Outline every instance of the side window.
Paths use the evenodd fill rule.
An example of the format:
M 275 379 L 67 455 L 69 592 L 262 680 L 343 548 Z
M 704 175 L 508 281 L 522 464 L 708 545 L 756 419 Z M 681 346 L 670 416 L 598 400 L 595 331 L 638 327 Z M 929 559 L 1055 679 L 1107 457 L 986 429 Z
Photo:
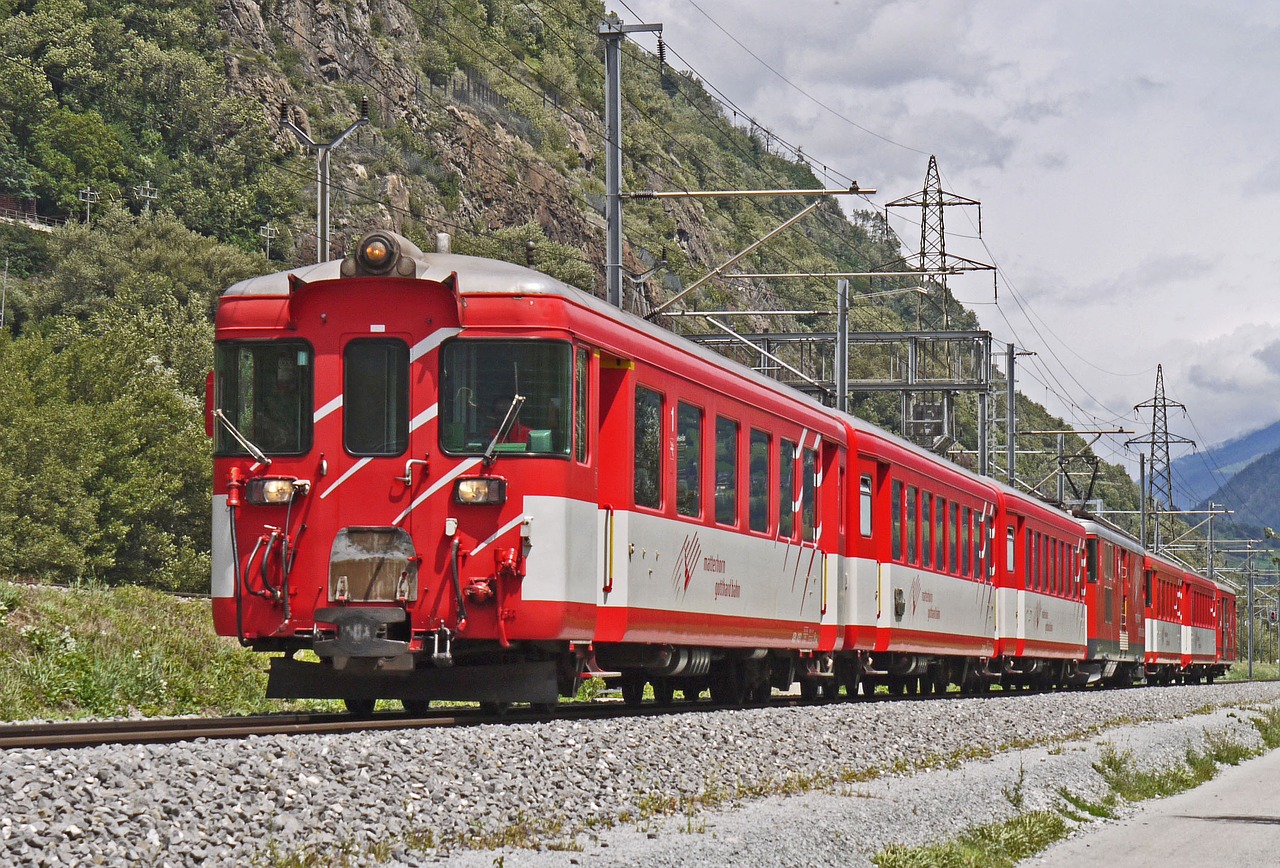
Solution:
M 661 478 L 663 398 L 661 394 L 643 387 L 637 387 L 635 394 L 634 459 L 634 497 L 636 505 L 656 509 L 661 508 Z
M 1087 572 L 1086 579 L 1088 583 L 1097 583 L 1098 579 L 1099 558 L 1098 541 L 1095 537 L 1087 540 L 1086 545 L 1086 565 Z
M 738 422 L 717 416 L 716 424 L 715 520 L 720 524 L 734 526 L 738 525 L 737 491 L 738 487 Z
M 697 517 L 701 515 L 701 489 L 702 409 L 682 402 L 678 404 L 676 438 L 677 450 L 676 502 L 678 515 Z
M 959 574 L 960 564 L 958 557 L 959 531 L 959 507 L 957 503 L 951 501 L 950 506 L 949 529 L 948 539 L 950 572 L 954 575 Z
M 972 577 L 972 565 L 971 561 L 972 547 L 972 532 L 971 521 L 972 515 L 969 507 L 963 507 L 961 513 L 961 533 L 962 537 L 961 576 Z
M 902 535 L 902 521 L 903 483 L 897 480 L 893 480 L 891 488 L 891 519 L 892 561 L 901 562 L 903 554 Z
M 922 538 L 921 542 L 922 566 L 927 567 L 932 567 L 933 540 L 932 535 L 933 521 L 932 517 L 933 497 L 930 492 L 922 492 L 921 517 L 921 524 Z
M 794 517 L 796 505 L 795 467 L 796 447 L 794 443 L 786 439 L 781 439 L 779 451 L 779 501 L 779 538 L 790 539 L 794 533 Z
M 1027 528 L 1025 535 L 1024 545 L 1025 551 L 1025 588 L 1030 591 L 1033 587 L 1035 571 L 1034 558 L 1034 532 Z
M 873 500 L 872 493 L 872 478 L 868 475 L 861 475 L 859 484 L 860 488 L 859 516 L 860 532 L 863 537 L 870 538 L 873 530 L 872 515 Z
M 752 428 L 750 435 L 749 526 L 752 531 L 767 533 L 770 528 L 769 520 L 770 512 L 770 486 L 769 488 L 771 439 L 769 434 Z
M 946 500 L 938 496 L 935 502 L 934 517 L 935 564 L 938 571 L 943 572 L 947 571 L 945 534 L 946 520 Z
M 1012 526 L 1007 529 L 1006 540 L 1006 570 L 1012 575 L 1015 568 L 1015 548 L 1016 534 L 1015 530 Z
M 344 446 L 350 454 L 374 456 L 403 454 L 408 444 L 408 370 L 409 354 L 407 344 L 398 340 L 352 340 L 344 350 L 344 384 L 343 417 Z
M 802 457 L 802 500 L 801 507 L 802 541 L 811 542 L 816 539 L 817 517 L 817 500 L 816 496 L 817 474 L 817 451 L 810 449 L 804 449 Z
M 918 533 L 917 508 L 917 487 L 908 484 L 906 503 L 907 562 L 911 564 L 917 564 L 918 549 L 917 545 Z
M 574 424 L 574 445 L 576 461 L 586 462 L 588 458 L 589 432 L 589 368 L 590 353 L 586 348 L 579 348 L 576 357 Z

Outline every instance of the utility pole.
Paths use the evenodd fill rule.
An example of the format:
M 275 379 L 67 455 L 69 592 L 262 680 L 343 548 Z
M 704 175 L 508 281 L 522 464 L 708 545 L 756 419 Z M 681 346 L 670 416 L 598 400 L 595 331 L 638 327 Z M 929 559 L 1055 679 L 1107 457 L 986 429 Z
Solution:
M 606 257 L 606 296 L 609 304 L 619 307 L 623 306 L 622 287 L 622 203 L 621 190 L 622 168 L 621 135 L 621 42 L 626 34 L 637 32 L 662 32 L 662 24 L 643 24 L 625 25 L 616 14 L 611 14 L 599 25 L 598 34 L 605 44 L 606 88 L 606 212 L 607 234 Z
M 1177 407 L 1186 412 L 1186 405 L 1166 399 L 1163 378 L 1162 366 L 1158 364 L 1154 399 L 1134 406 L 1135 410 L 1152 409 L 1152 427 L 1149 435 L 1127 441 L 1125 445 L 1138 444 L 1150 444 L 1149 493 L 1153 501 L 1154 535 L 1153 550 L 1158 554 L 1162 549 L 1161 502 L 1164 510 L 1173 510 L 1172 481 L 1169 448 L 1171 443 L 1196 445 L 1194 441 L 1179 435 L 1170 435 L 1168 428 L 1167 415 L 1169 407 Z
M 83 190 L 79 191 L 78 198 L 85 203 L 86 215 L 85 221 L 86 227 L 90 222 L 90 206 L 97 203 L 100 197 L 98 192 L 93 190 L 88 184 Z
M 6 256 L 3 275 L 3 280 L 0 284 L 0 329 L 4 328 L 7 296 L 7 279 L 9 268 L 9 258 Z
M 368 97 L 362 97 L 360 118 L 347 127 L 339 136 L 329 143 L 320 143 L 315 141 L 292 122 L 289 116 L 289 103 L 281 102 L 280 124 L 289 129 L 300 142 L 317 153 L 317 264 L 329 261 L 330 152 L 339 145 L 353 132 L 360 127 L 369 123 L 368 112 Z
M 151 202 L 158 198 L 158 189 L 151 184 L 148 179 L 143 185 L 134 185 L 133 190 L 135 196 L 143 201 L 143 206 L 142 210 L 144 214 L 150 214 Z
M 841 412 L 847 412 L 848 408 L 848 303 L 849 283 L 848 279 L 839 279 L 837 283 L 837 329 L 835 374 L 836 380 L 836 409 Z
M 1006 353 L 1007 446 L 1006 447 L 1007 477 L 1008 484 L 1012 487 L 1016 484 L 1016 415 L 1015 366 L 1016 352 L 1014 343 L 1008 343 Z
M 269 223 L 260 226 L 259 235 L 265 240 L 265 255 L 268 260 L 270 258 L 271 242 L 274 238 L 278 237 L 278 230 Z

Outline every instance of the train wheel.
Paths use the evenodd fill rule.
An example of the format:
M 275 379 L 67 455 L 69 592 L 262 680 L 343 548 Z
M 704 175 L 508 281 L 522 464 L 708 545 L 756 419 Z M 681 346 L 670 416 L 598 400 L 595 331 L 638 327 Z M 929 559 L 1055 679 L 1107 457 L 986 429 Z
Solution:
M 829 702 L 839 701 L 840 697 L 840 683 L 838 679 L 833 677 L 823 683 L 821 692 L 823 699 Z
M 642 677 L 626 676 L 622 682 L 621 687 L 622 695 L 625 706 L 629 708 L 638 708 L 642 705 L 645 682 Z
M 800 682 L 801 693 L 801 697 L 804 701 L 809 702 L 815 701 L 818 696 L 818 685 L 816 681 L 812 679 L 805 679 Z
M 510 708 L 511 702 L 480 702 L 480 710 L 483 715 L 497 717 L 502 717 L 506 715 Z
M 739 708 L 745 703 L 747 696 L 747 686 L 744 668 L 738 660 L 725 660 L 721 665 L 718 672 L 713 672 L 711 683 L 711 697 L 713 702 L 717 704 L 735 708 Z
M 653 690 L 654 699 L 656 704 L 663 707 L 668 707 L 673 704 L 675 688 L 673 682 L 668 678 L 658 678 L 650 682 Z
M 750 702 L 757 705 L 767 705 L 771 702 L 773 690 L 771 685 L 766 681 L 757 684 L 751 691 Z
M 906 679 L 901 676 L 889 675 L 887 681 L 888 691 L 890 695 L 900 696 L 905 694 L 906 690 Z
M 377 701 L 373 699 L 366 699 L 346 698 L 343 701 L 348 713 L 357 717 L 368 717 L 372 715 Z
M 531 712 L 536 716 L 540 718 L 551 718 L 555 713 L 558 707 L 556 703 L 531 703 L 530 708 Z
M 402 703 L 406 714 L 411 717 L 424 717 L 429 714 L 431 706 L 430 700 L 403 700 Z

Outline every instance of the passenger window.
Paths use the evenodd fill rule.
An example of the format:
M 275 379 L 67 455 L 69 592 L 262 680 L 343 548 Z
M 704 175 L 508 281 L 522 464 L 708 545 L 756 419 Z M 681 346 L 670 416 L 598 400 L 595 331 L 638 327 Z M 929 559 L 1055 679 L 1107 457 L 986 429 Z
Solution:
M 810 449 L 804 449 L 802 457 L 802 502 L 801 507 L 802 541 L 811 542 L 815 540 L 818 517 L 816 492 L 817 478 L 817 451 Z
M 971 511 L 969 507 L 962 507 L 961 519 L 962 548 L 961 563 L 961 576 L 972 577 L 972 565 L 971 561 L 972 545 Z
M 588 421 L 589 417 L 590 351 L 581 347 L 577 352 L 575 384 L 576 383 L 574 417 L 575 441 L 575 457 L 577 461 L 586 463 L 588 456 L 589 430 Z
M 680 402 L 677 411 L 677 476 L 676 483 L 677 513 L 684 516 L 697 517 L 701 515 L 701 452 L 702 412 L 700 408 Z
M 898 563 L 902 560 L 903 547 L 902 542 L 902 519 L 903 483 L 896 480 L 892 482 L 891 493 L 891 527 L 892 559 Z
M 1006 537 L 1006 569 L 1011 576 L 1014 572 L 1015 568 L 1015 546 L 1016 534 L 1013 527 L 1008 527 Z
M 932 515 L 933 501 L 931 492 L 921 492 L 921 526 L 922 538 L 921 543 L 922 565 L 927 568 L 932 567 L 933 541 L 932 536 L 933 520 Z
M 634 472 L 634 497 L 636 505 L 656 509 L 661 508 L 661 495 L 662 421 L 663 395 L 643 387 L 636 387 L 635 398 L 634 452 L 635 459 Z
M 749 524 L 751 531 L 765 533 L 769 532 L 770 498 L 770 486 L 769 488 L 771 439 L 769 434 L 752 429 L 750 439 Z
M 951 501 L 950 506 L 949 528 L 948 539 L 950 572 L 954 575 L 959 574 L 960 564 L 958 557 L 959 531 L 959 507 L 957 503 Z
M 780 468 L 779 481 L 780 495 L 779 518 L 779 538 L 792 539 L 794 532 L 794 518 L 796 506 L 795 465 L 796 457 L 796 447 L 794 443 L 783 438 L 780 442 L 779 457 Z
M 948 567 L 946 559 L 946 521 L 947 501 L 939 496 L 935 501 L 934 515 L 936 556 L 935 560 L 937 569 L 941 572 L 946 572 Z
M 906 511 L 907 549 L 907 562 L 911 564 L 917 564 L 917 487 L 908 485 L 907 490 Z
M 862 475 L 860 479 L 860 513 L 859 517 L 860 531 L 863 537 L 868 538 L 872 536 L 873 528 L 872 517 L 873 513 L 872 480 L 869 475 Z
M 715 518 L 718 524 L 734 526 L 738 525 L 737 502 L 738 474 L 738 424 L 733 420 L 717 417 L 716 424 Z
M 409 353 L 407 345 L 401 340 L 352 340 L 344 350 L 344 382 L 343 415 L 344 447 L 353 455 L 382 456 L 401 455 L 408 447 L 408 371 Z

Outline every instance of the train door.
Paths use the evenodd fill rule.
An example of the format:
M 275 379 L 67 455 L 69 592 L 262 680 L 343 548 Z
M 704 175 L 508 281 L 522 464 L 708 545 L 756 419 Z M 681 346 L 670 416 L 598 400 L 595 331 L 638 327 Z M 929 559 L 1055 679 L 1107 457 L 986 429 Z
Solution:
M 880 574 L 882 562 L 887 562 L 890 527 L 888 496 L 889 466 L 865 454 L 857 454 L 854 464 L 855 479 L 851 484 L 849 492 L 855 518 L 850 524 L 852 561 L 848 578 L 848 591 L 840 600 L 840 622 L 846 625 L 846 648 L 869 650 L 874 647 L 880 602 Z
M 635 499 L 647 502 L 656 494 L 660 497 L 661 471 L 650 479 L 650 465 L 655 452 L 660 465 L 661 457 L 660 442 L 637 442 L 636 432 L 650 408 L 644 393 L 637 399 L 634 381 L 634 362 L 600 351 L 599 356 L 599 397 L 595 422 L 598 463 L 598 490 L 599 494 L 596 598 L 597 612 L 595 642 L 619 642 L 626 633 L 629 559 L 629 520 Z M 644 476 L 638 477 L 637 464 L 644 464 Z M 645 405 L 638 414 L 637 400 Z

